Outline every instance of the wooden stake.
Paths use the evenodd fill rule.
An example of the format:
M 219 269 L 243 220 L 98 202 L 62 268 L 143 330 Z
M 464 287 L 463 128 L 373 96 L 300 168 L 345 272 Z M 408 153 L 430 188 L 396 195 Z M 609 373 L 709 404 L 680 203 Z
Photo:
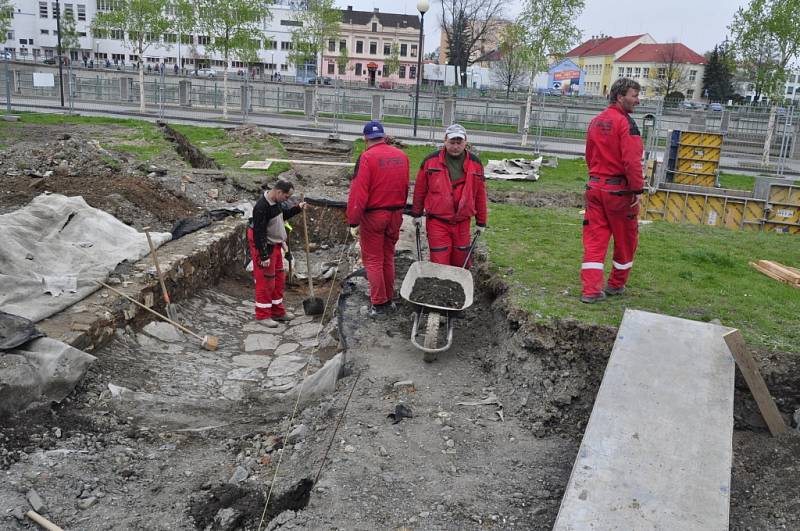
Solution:
M 48 531 L 64 531 L 62 528 L 54 524 L 33 510 L 29 510 L 26 514 L 26 516 L 37 524 L 44 529 Z
M 772 398 L 764 380 L 757 367 L 749 351 L 739 330 L 736 329 L 727 333 L 723 337 L 745 379 L 747 384 L 772 435 L 776 436 L 786 431 L 786 425 Z

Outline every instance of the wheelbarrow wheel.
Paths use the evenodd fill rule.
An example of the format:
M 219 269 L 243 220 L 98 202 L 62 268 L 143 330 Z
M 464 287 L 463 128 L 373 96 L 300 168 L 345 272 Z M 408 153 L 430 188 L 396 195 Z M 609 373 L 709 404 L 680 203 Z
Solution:
M 437 348 L 440 320 L 440 316 L 438 312 L 431 311 L 428 315 L 426 330 L 424 338 L 424 347 L 433 349 Z M 434 362 L 437 358 L 437 353 L 424 352 L 423 358 L 425 362 Z

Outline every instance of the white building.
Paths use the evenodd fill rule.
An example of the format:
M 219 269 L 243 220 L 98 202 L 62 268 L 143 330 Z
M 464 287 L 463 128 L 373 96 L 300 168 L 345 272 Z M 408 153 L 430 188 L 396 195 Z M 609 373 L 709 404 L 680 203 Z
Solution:
M 11 29 L 2 45 L 16 60 L 39 61 L 53 57 L 57 49 L 56 1 L 11 0 L 13 11 Z M 132 65 L 140 59 L 124 46 L 124 41 L 113 33 L 107 38 L 94 38 L 90 28 L 96 13 L 110 9 L 113 0 L 67 0 L 60 3 L 63 18 L 74 17 L 79 38 L 80 49 L 70 51 L 71 59 L 76 62 L 91 61 L 98 65 L 109 63 L 119 65 Z M 298 23 L 294 20 L 287 0 L 275 0 L 275 5 L 271 6 L 272 19 L 264 22 L 264 32 L 268 38 L 262 42 L 258 55 L 261 63 L 254 68 L 266 75 L 280 73 L 282 77 L 295 77 L 295 69 L 289 62 L 287 57 L 291 47 L 291 33 Z M 189 35 L 161 35 L 158 42 L 148 49 L 144 58 L 145 63 L 155 64 L 162 63 L 172 69 L 175 64 L 190 70 L 196 67 L 223 67 L 223 62 L 219 56 L 206 51 L 204 44 L 208 42 L 211 37 L 193 33 Z M 314 74 L 314 65 L 300 72 L 301 76 Z M 240 62 L 232 61 L 231 65 L 234 69 L 244 67 Z

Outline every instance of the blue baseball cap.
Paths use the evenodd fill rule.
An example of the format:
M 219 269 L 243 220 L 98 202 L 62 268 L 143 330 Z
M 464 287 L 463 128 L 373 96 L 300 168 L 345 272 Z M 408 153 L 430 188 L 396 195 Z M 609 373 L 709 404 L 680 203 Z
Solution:
M 363 134 L 365 138 L 370 139 L 381 138 L 385 136 L 384 129 L 382 125 L 379 121 L 371 121 L 366 123 L 363 129 Z

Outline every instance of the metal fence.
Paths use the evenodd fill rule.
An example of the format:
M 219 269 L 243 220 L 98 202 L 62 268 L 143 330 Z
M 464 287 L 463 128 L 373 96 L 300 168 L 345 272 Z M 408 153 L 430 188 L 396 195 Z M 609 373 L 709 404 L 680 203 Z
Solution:
M 64 71 L 65 106 L 81 110 L 124 110 L 137 113 L 142 90 L 148 111 L 175 118 L 206 112 L 220 112 L 226 101 L 229 114 L 243 120 L 252 115 L 276 115 L 288 118 L 294 115 L 305 115 L 309 107 L 308 85 L 242 79 L 235 75 L 228 81 L 226 93 L 223 80 L 169 75 L 145 75 L 143 86 L 135 73 L 70 68 Z M 725 135 L 724 151 L 726 156 L 739 156 L 762 162 L 765 144 L 769 141 L 770 156 L 781 168 L 788 159 L 800 159 L 800 151 L 795 146 L 797 111 L 793 108 L 786 109 L 751 106 L 725 108 L 721 111 L 665 107 L 661 101 L 644 101 L 637 109 L 634 118 L 640 123 L 652 117 L 656 122 L 653 146 L 664 147 L 669 130 L 722 131 Z M 505 99 L 505 93 L 489 91 L 476 96 L 470 91 L 431 85 L 423 87 L 418 102 L 418 125 L 428 130 L 428 138 L 439 138 L 444 120 L 462 123 L 468 131 L 517 136 L 524 122 L 525 100 L 519 92 Z M 408 89 L 386 90 L 338 86 L 319 86 L 316 107 L 319 117 L 334 121 L 333 130 L 338 130 L 338 122 L 344 120 L 366 121 L 375 114 L 376 99 L 380 102 L 379 115 L 386 125 L 407 126 L 414 120 L 415 93 Z M 528 134 L 535 149 L 545 140 L 582 143 L 589 123 L 607 104 L 603 98 L 566 97 L 537 94 L 533 99 L 530 110 Z M 7 63 L 0 68 L 0 91 L 6 92 L 7 105 L 38 103 L 52 106 L 61 98 L 56 69 L 55 86 L 43 87 L 34 85 L 34 67 L 11 69 Z M 249 104 L 243 105 L 243 94 L 249 94 Z

